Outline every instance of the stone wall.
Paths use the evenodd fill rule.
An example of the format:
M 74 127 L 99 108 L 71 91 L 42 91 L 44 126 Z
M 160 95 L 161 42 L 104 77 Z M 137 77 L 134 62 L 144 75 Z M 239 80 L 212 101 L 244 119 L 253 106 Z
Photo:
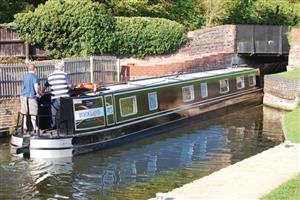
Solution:
M 293 28 L 291 32 L 290 42 L 290 46 L 289 59 L 289 63 L 287 67 L 288 72 L 289 71 L 296 68 L 300 68 L 300 28 Z
M 277 76 L 278 75 L 266 75 L 264 78 L 264 91 L 265 93 L 263 103 L 266 105 L 277 108 L 287 110 L 292 110 L 296 108 L 299 102 L 300 88 L 300 81 L 296 80 L 292 80 Z
M 9 127 L 12 127 L 16 125 L 16 121 L 18 113 L 20 110 L 20 102 L 19 98 L 15 98 L 13 99 L 6 99 L 8 100 L 2 99 L 0 101 L 0 132 L 7 131 Z

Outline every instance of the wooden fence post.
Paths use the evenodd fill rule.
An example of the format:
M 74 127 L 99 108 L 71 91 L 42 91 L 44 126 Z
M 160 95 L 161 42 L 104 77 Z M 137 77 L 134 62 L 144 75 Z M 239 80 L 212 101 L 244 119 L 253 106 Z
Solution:
M 24 43 L 25 47 L 25 63 L 29 63 L 30 62 L 30 58 L 29 55 L 30 57 L 29 52 L 29 44 L 26 40 Z
M 117 73 L 117 82 L 120 82 L 120 75 L 121 77 L 120 70 L 121 66 L 120 65 L 120 59 L 117 59 L 117 66 L 116 64 L 117 68 L 117 71 L 116 69 Z
M 90 82 L 92 82 L 93 84 L 94 80 L 94 75 L 93 77 L 94 71 L 94 57 L 92 56 L 90 56 Z

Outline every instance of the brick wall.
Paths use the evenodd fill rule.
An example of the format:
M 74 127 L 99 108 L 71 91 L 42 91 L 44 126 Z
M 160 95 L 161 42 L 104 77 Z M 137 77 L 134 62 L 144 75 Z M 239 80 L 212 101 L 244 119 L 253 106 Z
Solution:
M 16 124 L 17 115 L 20 110 L 20 102 L 19 98 L 16 98 L 12 99 L 1 99 L 0 102 L 0 131 L 5 130 L 9 127 L 15 126 Z
M 234 25 L 224 25 L 222 26 L 221 26 L 210 28 L 203 29 L 189 32 L 188 34 L 189 42 L 181 49 L 180 49 L 179 53 L 183 53 L 188 55 L 197 57 L 197 56 L 205 54 L 209 54 L 214 53 L 212 54 L 223 53 L 235 53 L 236 45 L 236 26 Z
M 196 58 L 192 60 L 166 64 L 155 64 L 151 66 L 147 66 L 139 65 L 134 63 L 130 63 L 126 66 L 122 66 L 121 74 L 123 80 L 132 80 L 144 78 L 154 77 L 172 74 L 176 74 L 180 72 L 195 72 L 212 70 L 219 69 L 231 66 L 232 54 L 219 54 L 217 55 L 213 55 L 201 58 Z
M 299 100 L 300 90 L 300 81 L 287 79 L 282 77 L 279 77 L 275 75 L 267 75 L 265 76 L 264 77 L 264 98 L 263 102 L 267 105 L 273 107 L 286 110 L 292 110 L 296 108 L 298 104 Z
M 123 77 L 125 72 L 131 76 L 124 79 L 137 79 L 149 77 L 158 76 L 186 71 L 203 71 L 223 68 L 231 66 L 232 59 L 236 50 L 236 25 L 225 25 L 216 27 L 193 31 L 188 33 L 189 42 L 176 53 L 162 56 L 153 56 L 147 57 L 141 60 L 132 58 L 128 59 L 121 59 L 121 64 L 123 66 Z
M 289 63 L 287 67 L 288 72 L 289 71 L 296 68 L 300 68 L 300 28 L 293 28 L 291 32 L 290 46 L 289 59 Z
M 264 92 L 267 93 L 272 94 L 285 99 L 295 99 L 300 93 L 300 81 L 288 79 L 274 75 L 265 75 L 264 78 Z

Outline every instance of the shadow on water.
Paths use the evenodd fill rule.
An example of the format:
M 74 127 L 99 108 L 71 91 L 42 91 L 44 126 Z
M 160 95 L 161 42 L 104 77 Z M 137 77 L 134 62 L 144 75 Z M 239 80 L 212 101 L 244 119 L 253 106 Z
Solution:
M 281 142 L 282 132 L 278 118 L 274 118 L 276 112 L 266 110 L 262 105 L 206 121 L 194 121 L 186 124 L 182 128 L 136 142 L 105 150 L 77 156 L 72 158 L 39 160 L 27 159 L 9 156 L 9 145 L 5 141 L 0 143 L 0 199 L 87 199 L 145 199 L 155 196 L 155 192 L 162 192 L 171 190 L 193 180 L 207 175 L 215 171 L 256 154 L 276 145 Z

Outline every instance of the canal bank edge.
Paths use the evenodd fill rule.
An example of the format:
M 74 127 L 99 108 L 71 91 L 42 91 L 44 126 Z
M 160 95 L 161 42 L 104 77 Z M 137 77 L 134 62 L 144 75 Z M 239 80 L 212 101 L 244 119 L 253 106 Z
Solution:
M 179 188 L 177 188 L 167 193 L 157 193 L 157 197 L 150 200 L 194 200 L 205 199 L 209 200 L 214 199 L 220 199 L 224 200 L 228 199 L 258 199 L 267 194 L 281 184 L 295 177 L 300 171 L 299 163 L 300 159 L 299 154 L 300 148 L 300 144 L 293 144 L 287 148 L 283 143 L 256 155 L 236 163 L 220 170 L 200 179 L 194 181 Z

